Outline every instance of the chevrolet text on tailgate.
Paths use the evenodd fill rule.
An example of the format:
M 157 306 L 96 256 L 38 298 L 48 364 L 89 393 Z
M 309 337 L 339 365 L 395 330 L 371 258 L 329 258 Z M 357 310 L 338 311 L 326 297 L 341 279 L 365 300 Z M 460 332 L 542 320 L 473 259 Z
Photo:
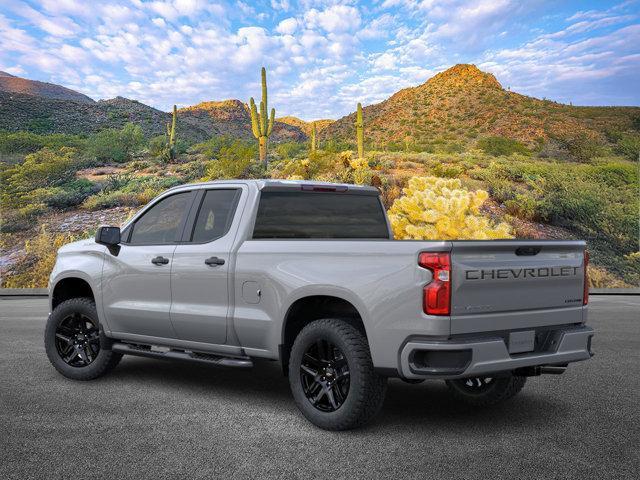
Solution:
M 273 180 L 239 180 L 195 184 L 172 188 L 152 201 L 122 227 L 99 227 L 95 237 L 61 247 L 50 280 L 50 313 L 45 332 L 46 355 L 62 375 L 77 380 L 91 380 L 113 370 L 124 354 L 189 361 L 232 367 L 251 367 L 255 358 L 278 360 L 289 380 L 294 400 L 305 417 L 321 428 L 335 430 L 354 428 L 368 421 L 382 406 L 388 376 L 414 383 L 427 379 L 444 379 L 455 398 L 477 406 L 493 405 L 521 391 L 528 376 L 563 373 L 569 363 L 590 358 L 593 330 L 586 325 L 588 296 L 586 272 L 588 257 L 583 241 L 394 241 L 378 191 L 373 187 Z

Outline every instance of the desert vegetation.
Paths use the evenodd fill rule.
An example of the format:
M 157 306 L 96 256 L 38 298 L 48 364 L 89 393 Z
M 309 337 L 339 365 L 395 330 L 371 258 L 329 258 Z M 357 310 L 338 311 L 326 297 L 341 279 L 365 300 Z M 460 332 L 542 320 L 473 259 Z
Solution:
M 46 286 L 49 266 L 60 244 L 90 235 L 100 223 L 119 223 L 167 188 L 187 182 L 233 178 L 280 178 L 364 184 L 379 187 L 397 238 L 417 239 L 422 238 L 583 238 L 588 241 L 592 259 L 591 283 L 595 286 L 637 286 L 640 282 L 640 254 L 638 250 L 640 119 L 620 117 L 618 109 L 606 111 L 569 107 L 520 96 L 496 87 L 493 77 L 468 78 L 459 74 L 400 92 L 383 104 L 361 108 L 338 122 L 319 121 L 308 124 L 288 116 L 274 121 L 274 112 L 267 116 L 266 75 L 263 71 L 263 97 L 259 108 L 251 100 L 244 118 L 237 102 L 212 102 L 206 106 L 174 110 L 166 132 L 161 134 L 132 122 L 83 134 L 0 131 L 0 232 L 2 287 Z M 477 118 L 471 115 L 476 101 L 486 105 L 501 101 L 521 113 L 519 119 L 532 117 L 526 135 L 512 135 L 493 126 L 503 121 L 481 109 Z M 182 128 L 220 111 L 239 125 L 225 133 L 213 132 L 203 141 Z M 283 129 L 266 150 L 267 139 L 278 123 L 301 133 L 292 137 Z M 536 129 L 534 119 L 544 115 L 550 130 Z M 444 99 L 454 104 L 452 108 L 430 110 Z M 409 110 L 411 121 L 401 119 L 394 103 L 402 106 L 402 116 Z M 384 125 L 380 123 L 380 110 L 387 116 Z M 416 95 L 421 95 L 419 104 L 413 104 Z M 250 135 L 239 134 L 245 126 Z M 565 124 L 563 115 L 573 118 Z

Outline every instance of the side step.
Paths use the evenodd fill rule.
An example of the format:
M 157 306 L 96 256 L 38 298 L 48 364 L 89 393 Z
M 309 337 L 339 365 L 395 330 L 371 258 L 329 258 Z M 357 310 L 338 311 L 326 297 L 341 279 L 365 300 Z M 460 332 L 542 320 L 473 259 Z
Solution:
M 190 361 L 228 367 L 247 368 L 253 367 L 253 361 L 248 357 L 232 357 L 175 349 L 168 349 L 160 347 L 154 347 L 147 345 L 142 345 L 123 343 L 118 342 L 111 346 L 112 351 L 124 354 L 161 359 Z

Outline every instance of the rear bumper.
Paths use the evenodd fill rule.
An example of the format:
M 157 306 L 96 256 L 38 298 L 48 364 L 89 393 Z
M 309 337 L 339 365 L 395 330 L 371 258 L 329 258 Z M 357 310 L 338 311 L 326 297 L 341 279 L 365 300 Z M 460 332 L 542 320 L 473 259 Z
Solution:
M 510 354 L 504 338 L 500 336 L 471 338 L 437 341 L 421 338 L 410 338 L 400 350 L 400 372 L 403 377 L 411 379 L 431 378 L 452 379 L 508 371 L 523 367 L 564 364 L 588 359 L 592 356 L 591 349 L 591 339 L 594 334 L 593 329 L 585 325 L 560 328 L 552 331 L 542 347 L 533 352 Z

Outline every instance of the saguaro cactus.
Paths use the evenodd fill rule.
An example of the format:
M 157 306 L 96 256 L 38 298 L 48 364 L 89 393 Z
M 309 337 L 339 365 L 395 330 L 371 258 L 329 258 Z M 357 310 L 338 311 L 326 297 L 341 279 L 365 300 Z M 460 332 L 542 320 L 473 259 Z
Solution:
M 175 134 L 177 115 L 177 108 L 175 104 L 173 107 L 172 120 L 166 124 L 166 142 L 167 156 L 170 161 L 174 161 L 177 155 L 176 142 L 176 132 Z
M 364 159 L 364 141 L 363 122 L 362 107 L 360 102 L 357 105 L 356 122 L 355 122 L 357 138 L 358 156 L 359 159 L 362 160 Z
M 261 70 L 262 90 L 262 99 L 260 103 L 260 112 L 258 113 L 253 97 L 250 98 L 250 111 L 253 136 L 259 141 L 259 153 L 260 161 L 264 163 L 265 167 L 267 166 L 267 145 L 268 139 L 271 134 L 273 127 L 275 115 L 275 109 L 272 107 L 269 118 L 267 118 L 267 94 L 266 71 L 263 66 Z
M 315 152 L 317 148 L 317 134 L 316 123 L 312 121 L 311 132 L 311 137 L 310 142 L 311 140 L 310 148 L 311 152 Z

